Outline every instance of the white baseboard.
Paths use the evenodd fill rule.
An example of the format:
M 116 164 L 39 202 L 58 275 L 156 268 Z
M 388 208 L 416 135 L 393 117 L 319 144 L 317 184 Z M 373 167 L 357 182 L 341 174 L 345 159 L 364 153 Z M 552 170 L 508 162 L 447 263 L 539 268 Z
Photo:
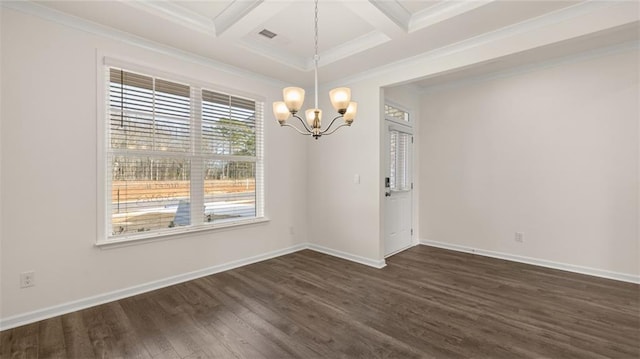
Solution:
M 213 274 L 225 271 L 303 250 L 308 249 L 380 269 L 386 265 L 385 260 L 375 260 L 328 248 L 308 243 L 303 243 L 294 246 L 214 266 L 195 271 L 174 276 L 94 296 L 22 314 L 0 319 L 0 330 L 5 330 L 61 315 L 99 305 L 136 295 L 170 286 Z
M 378 269 L 382 268 L 386 266 L 386 261 L 383 259 L 379 260 L 375 260 L 345 252 L 340 251 L 314 244 L 308 244 L 308 249 L 333 256 L 348 260 L 354 262 L 373 267 Z
M 480 249 L 454 244 L 423 239 L 421 239 L 419 244 L 435 247 L 462 252 L 470 253 L 484 256 L 540 266 L 599 277 L 633 283 L 640 284 L 640 276 L 629 274 L 616 272 L 593 268 L 580 266 L 540 259 L 511 254 Z
M 304 243 L 290 247 L 218 265 L 187 273 L 182 274 L 147 283 L 86 298 L 10 317 L 0 319 L 0 330 L 4 330 L 46 319 L 91 307 L 162 288 L 243 266 L 288 254 L 308 248 L 308 244 Z

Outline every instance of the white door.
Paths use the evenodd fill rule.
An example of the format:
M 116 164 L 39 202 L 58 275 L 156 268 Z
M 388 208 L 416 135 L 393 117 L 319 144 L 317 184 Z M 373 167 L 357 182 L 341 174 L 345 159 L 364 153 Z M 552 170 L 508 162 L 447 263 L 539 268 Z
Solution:
M 389 121 L 387 125 L 387 151 L 388 157 L 387 166 L 387 175 L 385 182 L 385 257 L 408 248 L 412 245 L 412 191 L 413 187 L 412 178 L 412 153 L 413 135 L 410 127 L 396 125 Z

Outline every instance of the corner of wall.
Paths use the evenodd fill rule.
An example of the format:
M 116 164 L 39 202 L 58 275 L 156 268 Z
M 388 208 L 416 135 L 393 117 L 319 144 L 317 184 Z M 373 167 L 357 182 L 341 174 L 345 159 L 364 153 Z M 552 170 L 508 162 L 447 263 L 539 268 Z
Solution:
M 376 124 L 379 118 L 380 88 L 361 83 L 347 84 L 351 87 L 353 99 L 359 103 L 358 114 L 353 125 L 339 130 L 330 136 L 323 136 L 317 140 L 307 139 L 308 225 L 308 238 L 310 244 L 375 261 L 381 260 L 379 215 L 380 203 L 379 128 Z M 332 107 L 328 100 L 321 98 L 320 108 L 331 109 Z M 329 89 L 321 88 L 319 93 L 326 93 Z

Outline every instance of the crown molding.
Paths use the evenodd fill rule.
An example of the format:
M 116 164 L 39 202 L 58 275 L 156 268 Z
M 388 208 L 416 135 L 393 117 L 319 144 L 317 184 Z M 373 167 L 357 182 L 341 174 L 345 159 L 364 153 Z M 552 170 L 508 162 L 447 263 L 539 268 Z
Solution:
M 283 47 L 275 47 L 278 37 L 270 42 L 266 42 L 262 39 L 250 35 L 256 32 L 255 26 L 262 18 L 271 16 L 281 11 L 289 4 L 297 0 L 278 0 L 268 1 L 255 1 L 252 10 L 260 4 L 261 8 L 260 14 L 252 12 L 239 21 L 235 21 L 226 33 L 221 37 L 234 41 L 235 45 L 259 55 L 270 59 L 284 65 L 300 71 L 312 71 L 314 67 L 313 55 L 305 56 L 284 50 Z M 375 25 L 370 23 L 373 28 L 370 32 L 332 47 L 320 52 L 318 65 L 321 67 L 390 41 L 393 37 L 377 29 Z M 354 12 L 368 22 L 366 15 L 354 10 Z M 349 2 L 343 4 L 349 8 Z M 379 16 L 386 19 L 383 15 Z
M 413 14 L 408 11 L 396 0 L 369 0 L 369 2 L 398 26 L 403 29 L 405 33 L 411 33 L 430 26 L 486 5 L 496 0 L 458 1 L 443 1 L 437 4 L 417 12 Z
M 241 47 L 258 55 L 265 57 L 301 71 L 306 71 L 310 70 L 308 57 L 297 55 L 290 52 L 284 52 L 273 47 L 250 38 L 248 39 L 238 39 L 236 45 Z
M 127 5 L 147 12 L 173 22 L 182 26 L 213 36 L 219 36 L 263 2 L 264 0 L 241 1 L 235 0 L 219 14 L 212 19 L 178 5 L 173 2 L 165 0 L 137 0 L 139 1 L 117 0 Z
M 391 40 L 392 39 L 381 31 L 374 30 L 359 37 L 338 45 L 319 53 L 319 67 L 327 65 L 360 52 L 367 50 Z M 289 52 L 285 52 L 262 42 L 249 38 L 238 40 L 237 45 L 245 49 L 285 65 L 301 71 L 310 71 L 314 69 L 314 61 L 312 57 L 301 56 Z
M 214 18 L 213 22 L 215 23 L 217 34 L 219 36 L 235 24 L 263 2 L 263 0 L 243 1 L 235 0 L 219 14 Z
M 640 43 L 633 41 L 628 41 L 619 44 L 592 49 L 540 62 L 512 67 L 507 69 L 496 71 L 491 73 L 472 76 L 447 83 L 424 87 L 416 86 L 416 91 L 421 95 L 428 95 L 481 83 L 489 81 L 512 77 L 548 68 L 595 59 L 606 56 L 632 51 L 636 51 L 640 50 Z
M 369 0 L 369 2 L 390 19 L 398 26 L 408 33 L 411 17 L 411 13 L 404 8 L 397 0 Z
M 547 27 L 585 15 L 590 14 L 616 6 L 634 5 L 630 2 L 621 2 L 589 0 L 550 13 L 545 15 L 530 19 L 501 28 L 436 49 L 384 65 L 343 78 L 339 80 L 323 84 L 323 87 L 337 86 L 341 84 L 356 82 L 374 78 L 400 69 L 417 66 L 426 62 L 447 57 L 451 55 L 469 50 L 525 33 L 533 33 Z M 386 83 L 382 86 L 394 85 L 397 83 Z M 490 59 L 482 59 L 485 61 Z
M 154 15 L 158 16 L 182 26 L 212 36 L 216 36 L 216 26 L 213 20 L 206 17 L 196 12 L 187 9 L 172 2 L 164 0 L 159 1 L 155 0 L 140 0 L 136 1 L 118 0 L 122 3 Z
M 407 26 L 408 32 L 411 33 L 416 31 L 436 24 L 462 14 L 486 5 L 495 1 L 496 0 L 478 0 L 476 1 L 445 1 L 420 11 L 412 15 Z
M 319 66 L 324 66 L 355 54 L 369 49 L 378 46 L 391 40 L 391 38 L 382 32 L 377 30 L 375 30 L 356 38 L 331 48 L 319 54 Z M 309 58 L 307 62 L 307 69 L 309 70 L 313 69 L 313 59 Z
M 248 77 L 260 82 L 278 87 L 286 86 L 286 82 L 248 70 L 242 69 L 229 64 L 166 45 L 153 41 L 119 30 L 99 24 L 41 5 L 28 1 L 4 2 L 0 1 L 0 8 L 5 8 L 41 18 L 49 21 L 105 38 L 118 41 L 144 49 L 192 63 L 204 66 L 236 76 Z

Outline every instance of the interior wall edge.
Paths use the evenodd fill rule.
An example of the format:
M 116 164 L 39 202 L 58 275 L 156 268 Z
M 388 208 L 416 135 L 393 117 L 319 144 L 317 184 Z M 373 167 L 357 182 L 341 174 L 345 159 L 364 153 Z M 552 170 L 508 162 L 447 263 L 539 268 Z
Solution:
M 307 248 L 315 251 L 336 257 L 354 262 L 372 267 L 379 269 L 386 267 L 386 261 L 383 259 L 376 260 L 349 253 L 342 251 L 333 249 L 316 244 L 310 243 Z
M 571 264 L 529 257 L 471 247 L 456 244 L 425 239 L 420 239 L 420 244 L 423 245 L 472 254 L 515 262 L 528 264 L 582 274 L 603 278 L 638 284 L 640 284 L 640 275 L 636 274 L 623 273 L 610 271 L 596 268 L 580 266 Z

